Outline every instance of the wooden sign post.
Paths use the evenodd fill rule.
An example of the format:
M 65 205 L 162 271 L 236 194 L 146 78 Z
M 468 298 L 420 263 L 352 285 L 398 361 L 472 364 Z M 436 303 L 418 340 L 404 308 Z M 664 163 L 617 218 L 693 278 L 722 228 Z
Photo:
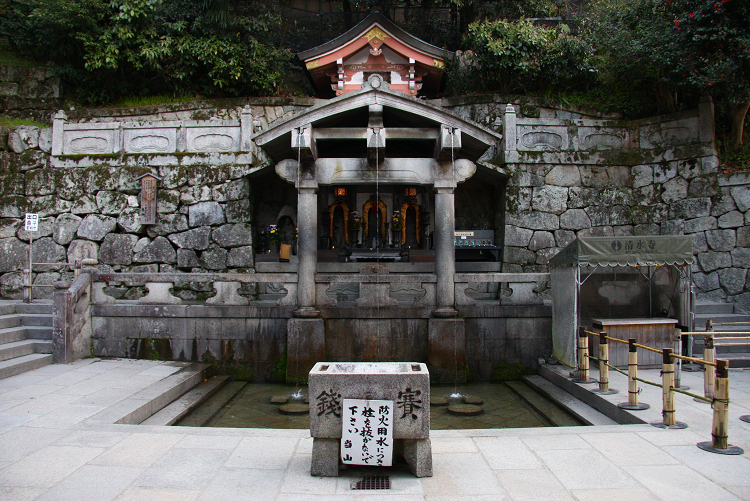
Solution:
M 152 173 L 148 173 L 136 178 L 141 180 L 140 213 L 140 223 L 144 225 L 147 224 L 156 224 L 156 218 L 157 186 L 157 182 L 162 179 Z

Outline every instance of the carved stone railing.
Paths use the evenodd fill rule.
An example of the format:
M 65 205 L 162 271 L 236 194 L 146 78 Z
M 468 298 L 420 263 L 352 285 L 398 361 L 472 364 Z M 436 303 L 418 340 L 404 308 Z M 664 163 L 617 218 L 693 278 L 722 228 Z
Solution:
M 53 359 L 55 363 L 69 363 L 90 355 L 90 345 L 92 330 L 92 285 L 94 269 L 83 269 L 70 286 L 65 282 L 59 282 L 55 284 L 57 290 L 53 294 L 53 340 L 54 350 Z
M 114 156 L 130 155 L 135 156 L 146 154 L 152 156 L 151 165 L 164 165 L 189 162 L 191 154 L 196 157 L 211 156 L 212 163 L 252 163 L 253 144 L 251 139 L 254 129 L 254 121 L 250 107 L 246 106 L 242 111 L 241 120 L 213 120 L 195 121 L 191 120 L 173 121 L 84 123 L 68 124 L 66 115 L 60 110 L 53 118 L 51 161 L 54 167 L 90 166 L 105 161 L 111 164 Z
M 338 301 L 327 293 L 334 284 L 357 284 L 359 288 L 358 297 L 354 302 L 354 306 L 398 306 L 398 301 L 391 296 L 393 286 L 404 286 L 411 287 L 415 293 L 411 306 L 434 306 L 436 302 L 436 289 L 437 275 L 433 273 L 389 273 L 387 268 L 375 265 L 363 267 L 360 273 L 316 273 L 316 300 L 319 306 L 338 306 Z
M 238 293 L 242 283 L 273 283 L 282 284 L 287 294 L 276 301 L 277 306 L 295 306 L 297 302 L 297 275 L 293 273 L 113 273 L 96 272 L 93 277 L 94 282 L 93 286 L 94 304 L 115 304 L 115 298 L 106 294 L 103 290 L 109 282 L 143 283 L 148 291 L 147 295 L 138 299 L 138 304 L 156 304 L 173 305 L 182 304 L 182 299 L 173 295 L 170 291 L 177 283 L 212 283 L 217 295 L 206 300 L 206 305 L 227 305 L 246 306 L 252 302 Z
M 456 306 L 472 306 L 477 304 L 476 300 L 465 293 L 472 283 L 496 283 L 507 284 L 508 288 L 512 290 L 512 295 L 499 299 L 500 305 L 523 305 L 544 304 L 542 300 L 533 291 L 542 283 L 550 281 L 550 273 L 458 273 L 454 275 Z
M 713 108 L 710 102 L 702 102 L 699 109 L 637 121 L 578 119 L 573 120 L 529 118 L 517 118 L 514 105 L 507 105 L 503 118 L 504 139 L 503 144 L 505 163 L 591 164 L 596 165 L 628 165 L 716 155 L 713 149 Z

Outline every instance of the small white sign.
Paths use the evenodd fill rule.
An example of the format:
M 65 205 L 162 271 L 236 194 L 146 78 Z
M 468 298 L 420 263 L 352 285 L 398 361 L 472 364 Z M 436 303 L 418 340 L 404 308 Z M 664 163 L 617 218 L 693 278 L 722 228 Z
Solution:
M 380 466 L 392 466 L 393 438 L 393 401 L 387 400 L 343 399 L 342 420 L 341 458 L 343 463 L 348 464 Z
M 25 218 L 25 231 L 29 231 L 34 232 L 38 231 L 38 227 L 39 215 L 36 213 L 26 213 Z

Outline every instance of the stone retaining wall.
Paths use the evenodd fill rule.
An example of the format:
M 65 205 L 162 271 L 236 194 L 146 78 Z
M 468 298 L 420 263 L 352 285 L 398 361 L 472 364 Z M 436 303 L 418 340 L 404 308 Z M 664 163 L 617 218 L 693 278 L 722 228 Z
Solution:
M 52 76 L 51 69 L 44 67 L 34 67 L 30 68 L 24 67 L 0 66 L 0 108 L 3 114 L 39 120 L 48 120 L 51 111 L 56 110 L 60 105 L 60 78 Z
M 635 122 L 618 121 L 581 112 L 548 108 L 529 101 L 512 105 L 517 127 L 507 131 L 509 116 L 505 99 L 474 99 L 472 103 L 444 99 L 441 104 L 504 133 L 504 141 L 484 158 L 494 164 L 483 164 L 506 177 L 505 210 L 494 216 L 504 230 L 503 272 L 545 272 L 550 258 L 577 235 L 693 234 L 697 258 L 693 274 L 702 300 L 736 302 L 739 311 L 750 310 L 750 173 L 723 173 L 712 150 L 712 107 L 704 103 L 700 110 Z M 51 167 L 51 130 L 19 126 L 8 136 L 9 151 L 0 151 L 0 297 L 17 299 L 22 294 L 20 269 L 26 266 L 29 235 L 21 228 L 24 212 L 40 213 L 40 228 L 33 245 L 35 262 L 66 262 L 97 256 L 103 270 L 142 271 L 244 271 L 253 267 L 251 190 L 264 191 L 263 179 L 247 177 L 259 167 L 263 159 L 253 156 L 248 163 L 211 164 L 211 156 L 183 161 L 179 153 L 152 163 L 147 155 L 120 155 L 109 164 L 105 155 L 92 164 L 73 158 L 76 167 Z M 92 112 L 91 122 L 213 119 L 238 120 L 246 100 L 226 108 L 197 106 L 149 108 L 139 117 L 137 110 Z M 255 128 L 261 130 L 316 103 L 312 99 L 250 100 Z M 150 170 L 160 176 L 157 225 L 140 225 L 137 177 Z M 201 299 L 214 293 L 209 284 L 181 284 L 175 294 L 185 299 Z M 45 285 L 70 276 L 69 270 L 39 267 L 33 281 Z M 107 291 L 116 297 L 137 298 L 144 291 L 121 283 Z M 84 121 L 85 113 L 78 111 L 68 117 L 70 124 Z M 41 288 L 35 295 L 49 294 Z

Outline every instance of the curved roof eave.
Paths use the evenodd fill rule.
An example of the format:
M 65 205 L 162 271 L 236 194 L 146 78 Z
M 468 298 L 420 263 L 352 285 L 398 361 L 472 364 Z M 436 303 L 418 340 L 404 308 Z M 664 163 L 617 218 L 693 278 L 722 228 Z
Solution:
M 262 146 L 286 134 L 290 134 L 293 129 L 345 112 L 373 104 L 378 104 L 396 108 L 433 121 L 452 127 L 460 129 L 462 133 L 469 136 L 481 144 L 481 153 L 478 149 L 473 160 L 478 159 L 486 150 L 502 139 L 502 135 L 492 130 L 461 118 L 442 108 L 414 97 L 388 89 L 374 89 L 369 86 L 360 90 L 342 95 L 315 106 L 298 115 L 289 118 L 273 126 L 267 130 L 256 133 L 252 138 L 258 146 Z
M 347 44 L 366 32 L 371 25 L 378 24 L 405 43 L 412 46 L 416 49 L 430 55 L 443 59 L 446 53 L 450 55 L 454 53 L 432 45 L 417 38 L 400 28 L 380 13 L 372 13 L 352 28 L 336 38 L 314 48 L 298 53 L 298 58 L 303 61 L 323 55 Z

